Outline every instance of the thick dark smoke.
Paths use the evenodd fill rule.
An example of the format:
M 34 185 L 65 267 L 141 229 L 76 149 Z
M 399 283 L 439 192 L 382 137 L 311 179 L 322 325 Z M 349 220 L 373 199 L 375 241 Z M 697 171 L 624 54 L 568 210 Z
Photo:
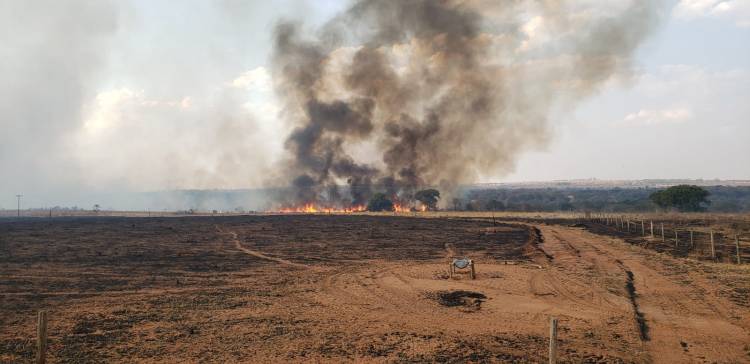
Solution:
M 407 202 L 416 189 L 438 185 L 448 192 L 459 184 L 474 181 L 483 174 L 510 170 L 520 151 L 545 143 L 550 113 L 565 111 L 615 77 L 629 74 L 632 53 L 653 28 L 658 10 L 651 1 L 621 1 L 612 6 L 582 5 L 575 1 L 534 1 L 362 0 L 312 34 L 295 22 L 282 22 L 276 27 L 273 63 L 277 91 L 285 103 L 284 117 L 296 126 L 285 144 L 291 155 L 286 174 L 296 192 L 287 203 L 364 204 L 375 190 Z M 348 193 L 342 193 L 337 186 L 344 183 L 349 185 Z

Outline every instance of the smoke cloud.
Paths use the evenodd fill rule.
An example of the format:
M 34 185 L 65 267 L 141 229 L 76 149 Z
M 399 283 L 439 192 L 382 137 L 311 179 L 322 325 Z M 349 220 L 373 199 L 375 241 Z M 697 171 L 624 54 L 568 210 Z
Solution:
M 284 178 L 296 191 L 282 203 L 318 203 L 332 205 L 364 204 L 374 191 L 384 191 L 400 201 L 409 201 L 416 189 L 435 185 L 449 192 L 461 183 L 474 182 L 481 174 L 511 171 L 518 155 L 529 148 L 543 145 L 549 138 L 549 115 L 565 112 L 612 80 L 626 80 L 632 69 L 633 53 L 656 26 L 660 5 L 650 1 L 584 2 L 578 1 L 541 1 L 361 0 L 313 32 L 296 22 L 283 20 L 276 26 L 272 68 L 278 95 L 283 99 L 283 117 L 294 127 L 284 145 L 289 153 Z M 337 185 L 348 184 L 349 194 L 340 192 Z
M 81 105 L 96 92 L 91 88 L 93 80 L 99 77 L 107 55 L 103 51 L 118 27 L 117 10 L 109 2 L 44 2 L 32 1 L 4 1 L 0 3 L 0 97 L 0 162 L 4 173 L 0 185 L 8 196 L 17 193 L 30 194 L 28 190 L 35 189 L 42 193 L 50 193 L 56 189 L 47 182 L 53 179 L 60 185 L 72 176 L 60 137 L 75 129 L 82 118 Z
M 0 141 L 0 209 L 16 206 L 15 193 L 23 194 L 22 207 L 71 206 L 117 208 L 154 208 L 145 201 L 131 198 L 138 192 L 183 189 L 239 189 L 262 186 L 264 171 L 274 160 L 272 150 L 282 150 L 282 136 L 276 136 L 270 76 L 263 65 L 267 57 L 271 20 L 252 19 L 259 12 L 272 17 L 279 16 L 267 5 L 225 0 L 211 2 L 190 0 L 177 3 L 99 0 L 26 0 L 22 1 L 0 1 Z M 187 198 L 184 204 L 170 203 L 163 207 L 188 209 L 197 206 Z M 241 202 L 245 208 L 260 208 L 259 203 Z M 294 8 L 288 3 L 282 8 Z
M 633 53 L 654 28 L 661 7 L 647 1 L 533 0 L 494 1 L 480 0 L 355 1 L 336 15 L 339 5 L 291 0 L 269 3 L 228 0 L 165 2 L 68 0 L 0 1 L 0 170 L 0 209 L 15 207 L 15 193 L 24 194 L 22 206 L 102 206 L 109 208 L 162 208 L 131 197 L 142 191 L 225 189 L 291 186 L 294 193 L 282 193 L 282 204 L 319 203 L 343 207 L 364 204 L 374 192 L 384 192 L 404 203 L 419 189 L 430 186 L 449 194 L 455 186 L 488 176 L 496 178 L 513 169 L 519 153 L 545 145 L 552 134 L 549 121 L 612 82 L 627 81 L 633 69 Z M 253 197 L 235 207 L 263 208 L 266 200 Z M 199 205 L 172 199 L 168 208 L 191 208 Z M 314 25 L 276 19 L 300 19 L 302 15 Z M 211 209 L 212 197 L 199 204 Z

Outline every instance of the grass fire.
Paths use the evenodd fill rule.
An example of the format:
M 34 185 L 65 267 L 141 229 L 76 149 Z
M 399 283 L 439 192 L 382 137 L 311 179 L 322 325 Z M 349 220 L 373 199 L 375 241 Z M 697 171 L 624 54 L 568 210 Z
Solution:
M 0 0 L 0 189 L 0 363 L 750 363 L 750 52 L 750 0 L 286 0 L 280 1 Z

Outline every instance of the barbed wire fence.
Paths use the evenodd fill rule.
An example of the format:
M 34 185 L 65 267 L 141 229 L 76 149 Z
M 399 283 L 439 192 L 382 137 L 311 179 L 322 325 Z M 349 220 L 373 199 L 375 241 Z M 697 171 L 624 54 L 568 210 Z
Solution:
M 680 224 L 670 220 L 663 220 L 648 218 L 641 218 L 624 215 L 608 214 L 596 214 L 586 213 L 582 219 L 596 224 L 601 228 L 617 235 L 621 235 L 629 240 L 636 240 L 644 247 L 663 252 L 668 252 L 675 256 L 690 256 L 722 262 L 741 264 L 750 264 L 750 237 L 743 235 L 739 232 L 726 232 L 717 230 L 710 226 L 703 226 L 692 224 Z

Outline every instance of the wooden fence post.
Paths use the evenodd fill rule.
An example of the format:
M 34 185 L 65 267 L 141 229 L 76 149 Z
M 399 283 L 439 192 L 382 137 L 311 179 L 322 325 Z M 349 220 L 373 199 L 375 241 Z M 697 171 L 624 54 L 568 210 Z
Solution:
M 38 312 L 37 333 L 37 351 L 36 364 L 44 364 L 46 359 L 47 339 L 47 316 L 46 311 L 43 310 Z
M 661 223 L 661 232 L 662 242 L 665 242 L 665 240 L 664 225 L 665 224 Z
M 557 325 L 558 321 L 556 317 L 552 317 L 550 321 L 550 331 L 549 354 L 549 364 L 556 364 L 557 360 L 556 361 L 557 351 Z
M 693 230 L 691 229 L 689 230 L 690 236 L 690 249 L 693 249 L 694 243 L 693 234 Z
M 645 227 L 644 222 L 645 221 L 641 220 L 641 224 L 642 236 L 645 236 Z
M 710 231 L 710 237 L 711 251 L 711 255 L 712 259 L 715 259 L 716 257 L 715 250 L 714 237 L 714 233 L 712 229 Z
M 739 236 L 737 235 L 735 235 L 735 239 L 736 251 L 737 264 L 741 264 L 740 246 L 739 241 Z
M 650 222 L 650 233 L 652 239 L 654 236 L 654 227 L 652 219 Z
M 678 246 L 678 232 L 676 226 L 674 231 L 675 233 L 675 248 L 679 247 Z

